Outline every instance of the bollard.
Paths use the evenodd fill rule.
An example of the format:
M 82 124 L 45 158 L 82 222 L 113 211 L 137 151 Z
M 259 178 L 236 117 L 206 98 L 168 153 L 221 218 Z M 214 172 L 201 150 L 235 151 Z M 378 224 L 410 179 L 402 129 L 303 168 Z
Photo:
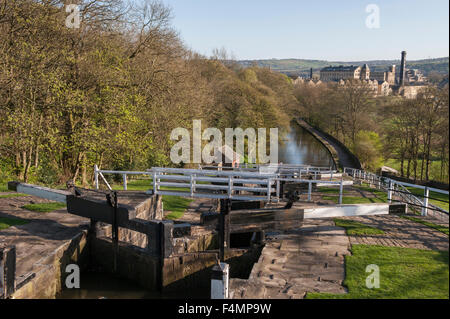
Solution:
M 228 299 L 228 295 L 229 291 L 228 287 L 229 285 L 229 265 L 226 263 L 220 263 L 213 266 L 212 270 L 211 283 L 211 299 Z

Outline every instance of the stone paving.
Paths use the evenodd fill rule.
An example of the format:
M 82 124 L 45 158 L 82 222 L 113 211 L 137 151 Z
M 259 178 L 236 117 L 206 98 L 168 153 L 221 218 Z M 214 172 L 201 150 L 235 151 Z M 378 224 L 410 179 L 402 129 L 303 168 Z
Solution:
M 343 228 L 336 227 L 332 220 L 306 220 L 300 229 L 277 234 L 268 234 L 266 244 L 258 261 L 254 266 L 248 280 L 230 279 L 230 290 L 231 298 L 238 299 L 261 298 L 277 299 L 292 298 L 304 298 L 307 292 L 346 293 L 346 289 L 341 285 L 345 277 L 344 256 L 350 254 L 349 248 L 350 244 Z
M 407 219 L 392 215 L 379 215 L 375 216 L 346 217 L 341 219 L 348 219 L 362 223 L 383 230 L 384 234 L 365 236 L 349 236 L 351 244 L 359 244 L 376 245 L 391 246 L 444 251 L 449 249 L 449 238 L 446 234 L 424 225 Z M 436 220 L 427 219 L 428 221 L 436 223 Z M 419 218 L 421 216 L 413 216 Z
M 17 261 L 16 264 L 16 277 L 21 277 L 33 271 L 39 261 L 65 243 L 69 241 L 88 227 L 89 220 L 84 218 L 66 213 L 66 209 L 62 209 L 47 213 L 32 212 L 20 207 L 27 204 L 51 202 L 47 200 L 32 196 L 19 197 L 0 198 L 0 217 L 17 218 L 28 220 L 28 224 L 12 226 L 6 229 L 0 230 L 0 247 L 14 245 L 16 246 Z

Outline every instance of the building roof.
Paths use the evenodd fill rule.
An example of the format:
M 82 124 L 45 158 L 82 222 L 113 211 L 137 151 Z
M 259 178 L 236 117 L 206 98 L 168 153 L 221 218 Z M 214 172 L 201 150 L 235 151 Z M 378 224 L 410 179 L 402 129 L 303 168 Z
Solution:
M 354 65 L 349 66 L 345 66 L 342 65 L 338 66 L 331 66 L 322 68 L 321 71 L 327 72 L 336 71 L 354 71 L 358 68 L 360 67 L 356 66 L 352 66 Z

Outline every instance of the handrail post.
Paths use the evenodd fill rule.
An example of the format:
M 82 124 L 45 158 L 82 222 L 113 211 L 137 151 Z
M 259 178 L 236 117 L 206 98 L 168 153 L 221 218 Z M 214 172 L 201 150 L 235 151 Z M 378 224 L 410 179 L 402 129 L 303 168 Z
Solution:
M 154 195 L 157 194 L 157 184 L 156 175 L 156 171 L 154 171 L 153 174 L 153 193 Z
M 268 178 L 267 187 L 267 201 L 270 202 L 271 194 L 271 180 L 272 179 Z
M 422 212 L 422 216 L 427 216 L 428 209 L 429 195 L 429 188 L 426 186 L 424 190 L 424 198 Z
M 95 189 L 97 189 L 98 191 L 99 187 L 98 172 L 98 167 L 95 163 L 94 168 L 94 177 Z
M 123 175 L 123 184 L 124 190 L 127 190 L 127 174 L 123 174 L 122 177 Z
M 343 200 L 343 180 L 342 177 L 340 183 L 339 198 L 339 204 L 342 204 Z
M 311 201 L 312 189 L 312 182 L 308 182 L 308 201 Z
M 388 186 L 388 193 L 387 191 L 388 202 L 391 203 L 392 201 L 392 188 L 393 184 L 391 179 L 389 179 Z
M 191 183 L 190 187 L 191 197 L 193 197 L 195 189 L 195 185 L 194 187 L 195 183 L 194 176 L 196 174 L 192 174 L 190 177 L 190 181 Z

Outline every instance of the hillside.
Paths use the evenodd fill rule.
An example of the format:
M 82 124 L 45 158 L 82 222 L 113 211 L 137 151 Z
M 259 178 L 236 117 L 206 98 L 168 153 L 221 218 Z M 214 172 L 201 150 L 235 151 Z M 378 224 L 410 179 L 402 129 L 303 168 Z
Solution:
M 267 59 L 265 60 L 242 60 L 237 62 L 243 66 L 246 67 L 256 64 L 261 67 L 269 67 L 274 70 L 280 72 L 290 75 L 307 73 L 311 67 L 315 73 L 325 66 L 334 65 L 361 65 L 366 63 L 370 66 L 372 70 L 386 70 L 391 64 L 399 65 L 401 60 L 380 60 L 358 61 L 343 62 L 337 61 L 314 60 L 300 59 Z M 441 58 L 416 60 L 407 61 L 407 68 L 413 68 L 421 70 L 426 76 L 431 72 L 435 72 L 443 74 L 448 74 L 449 70 L 449 57 L 445 57 Z

